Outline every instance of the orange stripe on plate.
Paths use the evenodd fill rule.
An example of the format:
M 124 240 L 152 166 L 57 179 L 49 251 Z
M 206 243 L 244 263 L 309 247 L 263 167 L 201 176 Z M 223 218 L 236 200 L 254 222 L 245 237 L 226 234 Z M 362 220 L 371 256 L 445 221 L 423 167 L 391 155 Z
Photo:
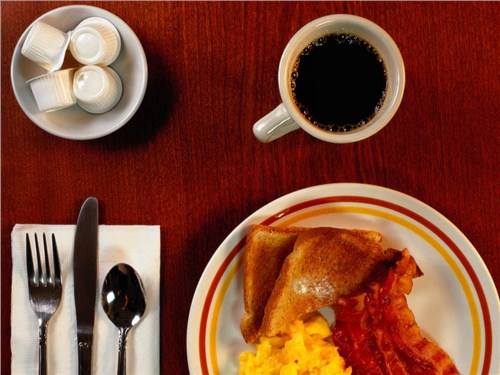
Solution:
M 209 374 L 206 352 L 206 338 L 207 324 L 211 303 L 218 285 L 225 271 L 234 258 L 244 246 L 246 238 L 245 236 L 231 251 L 221 265 L 217 271 L 207 293 L 207 296 L 204 303 L 200 320 L 199 343 L 199 349 L 200 365 L 202 374 Z
M 406 208 L 390 202 L 373 198 L 356 196 L 331 196 L 303 202 L 276 213 L 265 220 L 261 223 L 269 225 L 286 217 L 304 209 L 324 204 L 352 202 L 363 203 L 385 207 L 407 216 L 417 221 L 439 237 L 453 252 L 458 258 L 466 270 L 478 295 L 483 317 L 485 329 L 485 350 L 482 374 L 488 374 L 491 363 L 492 349 L 492 342 L 491 321 L 485 295 L 478 278 L 473 268 L 466 257 L 452 240 L 437 227 L 425 218 Z M 472 315 L 474 335 L 474 350 L 470 373 L 475 374 L 479 366 L 480 344 L 481 344 L 479 314 L 470 287 L 467 283 L 465 277 L 456 263 L 434 238 L 417 226 L 397 216 L 379 210 L 356 207 L 351 207 L 350 213 L 352 209 L 361 210 L 368 214 L 395 220 L 398 224 L 403 225 L 411 230 L 428 242 L 441 254 L 456 274 L 466 295 Z M 199 350 L 200 362 L 203 374 L 209 374 L 207 359 L 206 345 L 207 323 L 211 305 L 218 285 L 223 276 L 236 255 L 243 249 L 246 237 L 243 237 L 240 241 L 230 252 L 215 274 L 206 297 L 200 322 L 199 341 Z M 219 311 L 227 288 L 234 277 L 239 266 L 240 262 L 236 262 L 231 268 L 224 281 L 215 303 L 217 312 L 213 314 L 209 332 L 210 344 L 210 355 L 214 372 L 218 374 L 219 370 L 217 365 L 216 335 Z M 315 214 L 306 213 L 295 215 L 289 219 L 282 222 L 281 226 L 285 221 L 288 225 L 303 219 L 305 215 L 315 216 L 330 208 L 314 210 Z M 341 213 L 342 207 L 332 207 L 331 211 L 337 209 Z
M 220 373 L 218 364 L 217 353 L 215 349 L 217 344 L 216 343 L 217 336 L 216 334 L 218 322 L 218 319 L 223 300 L 227 291 L 227 290 L 235 276 L 241 265 L 241 257 L 236 260 L 234 264 L 229 270 L 226 276 L 223 281 L 218 295 L 215 301 L 213 311 L 213 317 L 211 322 L 210 333 L 210 348 L 215 348 L 210 350 L 211 362 L 214 375 L 219 375 Z
M 474 340 L 471 366 L 469 374 L 478 374 L 479 361 L 481 344 L 481 333 L 479 316 L 477 306 L 470 286 L 465 276 L 457 263 L 439 242 L 420 227 L 400 217 L 390 213 L 371 208 L 348 206 L 337 206 L 335 207 L 329 207 L 306 212 L 301 214 L 295 215 L 289 219 L 279 223 L 279 225 L 284 227 L 293 225 L 306 219 L 323 215 L 343 213 L 353 213 L 379 217 L 398 224 L 408 229 L 416 234 L 432 246 L 446 262 L 453 271 L 458 279 L 466 297 L 471 315 Z

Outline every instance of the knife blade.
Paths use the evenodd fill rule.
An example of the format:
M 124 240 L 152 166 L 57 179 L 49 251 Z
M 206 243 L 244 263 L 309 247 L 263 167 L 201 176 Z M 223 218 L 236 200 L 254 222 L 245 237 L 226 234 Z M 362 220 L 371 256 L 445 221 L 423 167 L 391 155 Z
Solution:
M 93 197 L 88 197 L 84 203 L 79 214 L 76 229 L 74 243 L 73 268 L 74 274 L 74 294 L 76 313 L 78 350 L 78 374 L 83 375 L 91 375 L 93 330 L 96 298 L 98 231 L 98 203 L 97 199 Z

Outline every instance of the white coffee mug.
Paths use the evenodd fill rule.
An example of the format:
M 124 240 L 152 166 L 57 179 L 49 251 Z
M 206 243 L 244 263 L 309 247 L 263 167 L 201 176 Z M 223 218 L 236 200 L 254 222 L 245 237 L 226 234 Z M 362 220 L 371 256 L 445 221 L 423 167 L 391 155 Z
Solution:
M 281 57 L 278 73 L 278 82 L 282 103 L 271 112 L 254 124 L 253 131 L 256 138 L 262 142 L 269 142 L 297 129 L 301 128 L 311 135 L 321 140 L 334 143 L 347 143 L 359 141 L 371 136 L 380 130 L 389 122 L 396 112 L 401 102 L 405 85 L 405 73 L 403 59 L 397 46 L 390 36 L 381 27 L 366 19 L 358 16 L 343 14 L 336 14 L 323 17 L 308 23 L 297 32 L 288 43 Z M 347 132 L 334 132 L 322 129 L 314 125 L 305 118 L 299 110 L 293 99 L 290 85 L 292 69 L 302 51 L 315 40 L 326 35 L 339 33 L 352 34 L 365 41 L 374 47 L 384 62 L 387 75 L 387 82 L 385 98 L 381 107 L 366 124 Z

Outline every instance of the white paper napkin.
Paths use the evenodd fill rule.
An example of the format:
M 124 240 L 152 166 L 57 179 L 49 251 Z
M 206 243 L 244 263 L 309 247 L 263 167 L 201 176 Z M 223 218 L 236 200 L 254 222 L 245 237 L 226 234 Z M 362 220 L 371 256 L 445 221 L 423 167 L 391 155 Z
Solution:
M 146 295 L 146 311 L 140 323 L 129 332 L 127 350 L 127 369 L 130 374 L 159 374 L 159 337 L 160 331 L 159 318 L 160 308 L 159 297 L 160 275 L 160 226 L 112 226 L 100 225 L 98 233 L 98 283 L 97 281 L 92 367 L 95 374 L 116 374 L 118 346 L 118 331 L 105 314 L 100 304 L 100 291 L 104 279 L 109 270 L 117 263 L 128 263 L 141 275 Z M 36 374 L 38 369 L 38 325 L 36 316 L 30 306 L 27 281 L 25 235 L 29 232 L 32 248 L 34 252 L 34 238 L 32 234 L 37 233 L 40 242 L 42 233 L 46 232 L 51 257 L 50 234 L 55 234 L 59 252 L 63 282 L 63 295 L 60 306 L 49 322 L 47 342 L 48 373 L 65 375 L 77 373 L 78 363 L 75 308 L 74 300 L 72 260 L 75 225 L 53 225 L 17 224 L 12 231 L 12 284 L 11 323 L 12 375 Z

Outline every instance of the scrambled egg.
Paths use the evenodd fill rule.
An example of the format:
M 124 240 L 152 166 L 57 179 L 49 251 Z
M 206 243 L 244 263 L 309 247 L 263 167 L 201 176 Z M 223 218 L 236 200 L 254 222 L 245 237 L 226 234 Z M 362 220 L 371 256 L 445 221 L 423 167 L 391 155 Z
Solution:
M 350 366 L 346 368 L 344 360 L 339 354 L 336 347 L 325 339 L 332 335 L 327 321 L 318 313 L 305 323 L 299 320 L 291 324 L 289 331 L 281 337 L 261 337 L 256 346 L 256 353 L 250 352 L 244 352 L 239 357 L 241 375 L 275 375 L 350 375 L 352 370 Z

